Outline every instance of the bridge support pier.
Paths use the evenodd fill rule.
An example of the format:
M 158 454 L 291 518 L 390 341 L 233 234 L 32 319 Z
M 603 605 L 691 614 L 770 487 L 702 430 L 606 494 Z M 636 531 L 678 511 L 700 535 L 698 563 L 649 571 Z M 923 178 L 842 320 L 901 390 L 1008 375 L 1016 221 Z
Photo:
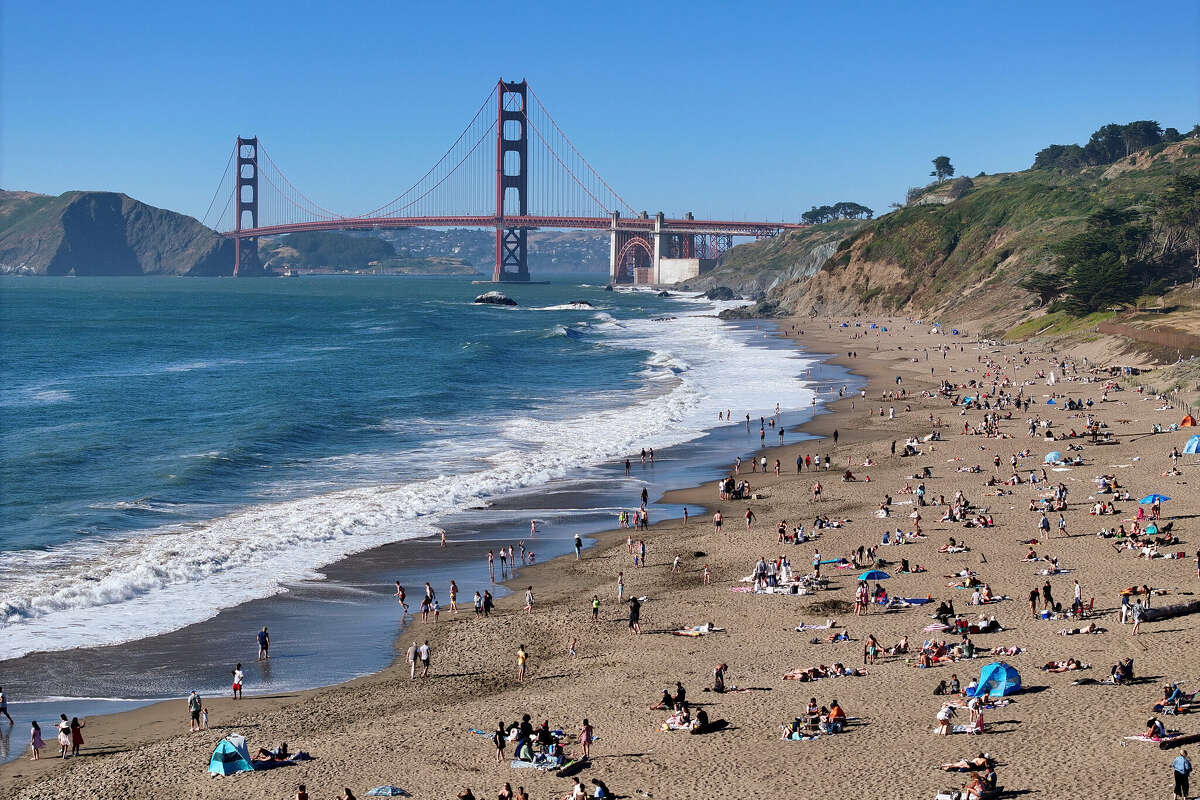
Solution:
M 235 149 L 237 171 L 235 177 L 235 231 L 242 231 L 244 214 L 250 213 L 250 226 L 245 226 L 254 229 L 258 227 L 259 198 L 258 185 L 257 137 L 245 138 L 238 136 Z M 237 278 L 241 269 L 243 247 L 247 245 L 254 247 L 254 254 L 256 258 L 257 238 L 234 237 L 235 247 L 233 276 Z
M 493 282 L 529 282 L 527 228 L 504 226 L 507 205 L 509 213 L 525 216 L 528 212 L 528 136 L 526 116 L 527 82 L 511 83 L 499 80 L 497 90 L 498 106 L 496 150 L 496 202 L 497 206 L 496 257 Z M 516 208 L 509 206 L 510 193 L 515 193 Z

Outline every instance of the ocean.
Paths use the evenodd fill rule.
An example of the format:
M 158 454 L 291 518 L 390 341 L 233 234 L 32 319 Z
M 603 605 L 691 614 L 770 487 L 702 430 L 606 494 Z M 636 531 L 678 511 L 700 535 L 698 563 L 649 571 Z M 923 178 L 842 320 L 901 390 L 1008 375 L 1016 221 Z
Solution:
M 603 289 L 604 277 L 556 276 L 549 285 L 504 286 L 519 307 L 481 306 L 470 301 L 485 288 L 457 278 L 312 277 L 268 280 L 0 278 L 0 679 L 17 709 L 49 717 L 39 703 L 81 714 L 116 697 L 135 701 L 224 688 L 231 660 L 254 662 L 254 631 L 271 624 L 274 656 L 270 667 L 247 670 L 248 692 L 320 686 L 376 670 L 390 662 L 399 621 L 391 581 L 402 579 L 418 599 L 423 579 L 439 588 L 455 576 L 465 600 L 486 583 L 485 550 L 528 538 L 529 519 L 539 519 L 538 535 L 527 543 L 541 561 L 568 551 L 573 535 L 611 528 L 621 508 L 634 508 L 643 485 L 655 500 L 663 490 L 718 478 L 730 452 L 758 447 L 757 418 L 781 408 L 788 426 L 813 414 L 811 380 L 844 381 L 847 376 L 782 342 L 762 323 L 726 323 L 714 317 L 718 304 L 691 297 Z M 656 463 L 643 466 L 636 453 L 654 447 Z M 652 522 L 681 510 L 655 504 Z M 717 420 L 729 408 L 736 424 Z

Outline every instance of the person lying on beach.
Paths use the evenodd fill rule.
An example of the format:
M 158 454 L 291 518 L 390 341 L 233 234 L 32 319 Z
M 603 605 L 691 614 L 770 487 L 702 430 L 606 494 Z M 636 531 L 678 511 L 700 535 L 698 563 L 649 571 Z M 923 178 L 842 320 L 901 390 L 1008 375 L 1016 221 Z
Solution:
M 252 759 L 252 761 L 266 762 L 281 761 L 286 761 L 290 759 L 291 755 L 286 742 L 282 742 L 277 749 L 271 750 L 264 748 L 260 748 Z
M 1082 663 L 1072 657 L 1064 661 L 1051 661 L 1042 666 L 1041 670 L 1057 673 L 1087 669 L 1090 669 L 1091 664 Z
M 1082 628 L 1068 628 L 1058 631 L 1058 635 L 1062 636 L 1066 636 L 1084 634 L 1096 634 L 1105 632 L 1105 629 L 1101 628 L 1094 621 L 1088 625 Z
M 941 764 L 939 768 L 945 771 L 960 771 L 987 770 L 995 764 L 988 753 L 981 753 L 973 759 L 965 759 L 954 762 L 949 762 Z

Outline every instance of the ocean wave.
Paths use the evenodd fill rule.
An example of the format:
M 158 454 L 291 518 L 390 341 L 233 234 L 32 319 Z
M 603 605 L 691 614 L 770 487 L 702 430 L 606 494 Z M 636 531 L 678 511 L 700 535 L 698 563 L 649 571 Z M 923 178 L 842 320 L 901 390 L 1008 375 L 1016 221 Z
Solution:
M 47 385 L 0 390 L 0 407 L 44 406 L 70 402 L 74 400 L 74 395 L 69 390 L 51 388 Z
M 672 379 L 631 393 L 615 394 L 583 414 L 578 403 L 548 402 L 545 410 L 487 422 L 492 426 L 473 438 L 472 466 L 406 482 L 347 489 L 252 506 L 200 523 L 164 526 L 118 537 L 92 538 L 45 550 L 0 553 L 0 660 L 34 651 L 111 644 L 170 631 L 215 615 L 221 609 L 288 590 L 288 586 L 320 578 L 320 568 L 343 557 L 390 542 L 435 535 L 441 516 L 486 504 L 491 497 L 544 484 L 646 447 L 663 448 L 697 438 L 714 425 L 718 409 L 766 413 L 778 402 L 785 408 L 807 408 L 812 395 L 797 377 L 813 362 L 790 351 L 755 346 L 761 332 L 729 326 L 710 316 L 708 303 L 665 323 L 633 318 L 611 328 L 601 319 L 599 344 L 645 352 L 645 370 Z M 445 462 L 451 442 L 440 436 L 398 460 Z M 403 429 L 444 427 L 444 419 L 416 418 L 393 421 Z M 355 458 L 328 464 L 336 470 L 353 468 Z M 226 456 L 200 452 L 195 456 L 210 460 Z

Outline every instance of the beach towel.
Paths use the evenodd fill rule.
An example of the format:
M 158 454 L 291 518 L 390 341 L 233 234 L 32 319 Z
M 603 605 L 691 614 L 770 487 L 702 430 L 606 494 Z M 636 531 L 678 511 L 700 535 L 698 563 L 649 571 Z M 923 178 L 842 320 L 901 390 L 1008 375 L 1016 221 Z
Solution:
M 1157 743 L 1167 741 L 1181 736 L 1182 734 L 1176 731 L 1172 731 L 1163 737 L 1149 737 L 1143 734 L 1134 736 L 1123 736 L 1124 740 Z

